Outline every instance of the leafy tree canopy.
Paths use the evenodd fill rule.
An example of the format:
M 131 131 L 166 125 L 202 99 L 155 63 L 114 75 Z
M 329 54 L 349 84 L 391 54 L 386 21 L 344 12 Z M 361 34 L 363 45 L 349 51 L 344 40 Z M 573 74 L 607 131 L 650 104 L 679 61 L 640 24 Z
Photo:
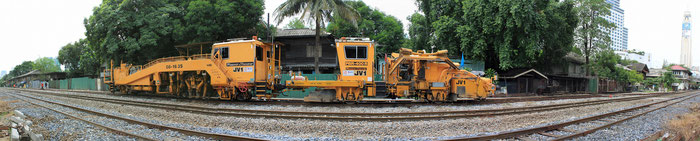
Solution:
M 574 0 L 576 14 L 578 18 L 578 25 L 575 31 L 575 46 L 580 50 L 576 51 L 582 53 L 585 59 L 585 64 L 590 64 L 590 59 L 600 51 L 608 49 L 611 40 L 608 31 L 614 29 L 615 25 L 602 17 L 610 15 L 610 4 L 602 0 Z M 586 70 L 588 75 L 590 68 Z
M 299 29 L 308 28 L 304 23 L 304 22 L 297 18 L 295 18 L 291 20 L 285 27 L 285 29 Z
M 176 55 L 177 51 L 173 46 L 179 44 L 223 40 L 231 38 L 254 36 L 264 9 L 262 0 L 242 0 L 232 1 L 220 0 L 216 1 L 202 0 L 104 0 L 100 6 L 95 8 L 92 15 L 85 22 L 88 45 L 94 52 L 94 56 L 106 61 L 112 59 L 116 62 L 122 61 L 131 63 L 142 64 L 150 60 L 162 57 Z
M 87 49 L 86 44 L 85 46 L 86 42 L 84 39 L 80 39 L 82 40 L 72 43 L 70 43 L 62 47 L 57 58 L 59 62 L 60 63 L 64 65 L 66 71 L 71 72 L 72 72 L 76 71 L 80 69 L 80 64 L 79 64 L 81 53 L 82 55 L 83 50 Z
M 409 33 L 408 35 L 409 39 L 405 42 L 408 43 L 404 46 L 417 50 L 431 50 L 431 44 L 429 44 L 430 39 L 431 40 L 429 28 L 429 25 L 427 25 L 426 17 L 423 15 L 419 13 L 415 13 L 413 14 L 407 18 L 410 22 L 408 29 Z
M 533 65 L 549 63 L 558 60 L 573 48 L 573 34 L 577 21 L 572 1 L 561 2 L 553 1 L 523 1 L 501 0 L 469 0 L 463 1 L 437 0 L 425 0 L 418 3 L 431 5 L 419 5 L 424 13 L 429 13 L 427 19 L 431 21 L 434 40 L 430 40 L 436 49 L 448 49 L 451 56 L 457 56 L 463 53 L 468 59 L 479 60 L 485 60 L 486 68 L 505 69 L 520 67 L 529 67 Z
M 45 73 L 55 72 L 59 72 L 61 71 L 60 66 L 58 62 L 59 61 L 54 58 L 50 57 L 43 57 L 36 59 L 33 64 L 32 69 L 37 70 L 40 72 Z
M 33 70 L 34 62 L 30 61 L 25 61 L 20 64 L 15 66 L 8 74 L 8 76 L 13 77 L 14 77 L 25 74 L 32 71 Z
M 633 70 L 628 70 L 623 68 L 622 62 L 626 62 L 621 57 L 617 55 L 611 50 L 607 49 L 600 52 L 596 54 L 595 59 L 595 63 L 591 65 L 592 70 L 597 76 L 601 77 L 615 80 L 620 82 L 635 83 L 642 82 L 644 78 L 642 74 Z
M 378 43 L 377 51 L 381 53 L 385 53 L 398 52 L 402 45 L 405 39 L 402 23 L 396 18 L 378 10 L 368 7 L 363 1 L 347 1 L 346 3 L 354 8 L 359 14 L 361 18 L 357 21 L 357 27 L 353 26 L 352 23 L 339 16 L 333 16 L 334 20 L 328 24 L 327 31 L 338 37 L 368 37 Z

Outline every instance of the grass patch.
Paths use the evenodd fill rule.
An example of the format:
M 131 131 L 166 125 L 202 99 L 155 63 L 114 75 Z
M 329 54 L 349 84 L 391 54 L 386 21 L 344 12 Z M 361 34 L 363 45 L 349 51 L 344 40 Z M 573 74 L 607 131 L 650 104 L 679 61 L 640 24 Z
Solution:
M 674 119 L 666 123 L 665 128 L 672 133 L 681 138 L 681 140 L 692 140 L 700 138 L 700 103 L 696 103 L 690 107 L 691 112 L 687 113 L 688 114 L 681 115 Z

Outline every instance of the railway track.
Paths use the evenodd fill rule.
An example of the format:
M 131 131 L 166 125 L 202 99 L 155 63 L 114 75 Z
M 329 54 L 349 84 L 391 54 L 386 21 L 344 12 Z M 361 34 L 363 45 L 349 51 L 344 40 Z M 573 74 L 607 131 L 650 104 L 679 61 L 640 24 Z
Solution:
M 68 113 L 43 105 L 18 97 L 11 95 L 14 97 L 21 100 L 33 105 L 41 107 L 61 114 L 80 121 L 88 123 L 97 127 L 102 128 L 115 133 L 117 134 L 124 135 L 136 138 L 142 140 L 156 141 L 157 139 L 152 138 L 136 134 L 126 131 L 110 127 L 109 126 L 90 121 L 86 119 L 79 117 L 79 116 Z
M 61 94 L 43 91 L 33 91 L 33 93 L 40 93 L 48 95 L 75 99 L 104 102 L 110 103 L 144 107 L 149 107 L 170 110 L 180 111 L 203 114 L 214 115 L 249 117 L 279 118 L 290 119 L 305 119 L 328 120 L 372 121 L 418 120 L 478 117 L 515 114 L 555 110 L 569 108 L 587 106 L 626 101 L 638 100 L 662 95 L 655 95 L 631 97 L 569 103 L 548 105 L 527 107 L 498 109 L 480 110 L 445 111 L 427 112 L 410 112 L 388 113 L 357 113 L 335 112 L 314 112 L 292 111 L 257 110 L 247 109 L 217 108 L 163 103 L 138 101 L 119 99 L 74 95 Z
M 650 103 L 638 106 L 607 113 L 575 120 L 561 123 L 538 127 L 517 130 L 486 135 L 448 139 L 451 140 L 491 140 L 506 139 L 508 140 L 513 139 L 529 141 L 532 140 L 553 140 L 557 141 L 564 140 L 568 140 L 583 136 L 594 132 L 598 130 L 607 128 L 611 126 L 643 115 L 697 96 L 700 95 L 696 93 L 688 96 L 680 96 L 665 100 Z M 585 128 L 585 130 L 577 130 L 569 128 L 575 126 Z M 531 137 L 537 135 L 545 138 L 532 139 Z M 658 105 L 658 107 L 652 107 Z
M 60 106 L 95 115 L 103 117 L 125 121 L 129 123 L 142 125 L 150 128 L 154 128 L 164 130 L 170 130 L 179 132 L 185 134 L 189 135 L 205 137 L 217 140 L 252 140 L 254 141 L 263 139 L 252 138 L 248 137 L 231 135 L 214 133 L 208 132 L 204 132 L 170 126 L 151 123 L 132 119 L 115 115 L 100 112 L 88 109 L 75 106 L 69 105 L 63 103 L 51 101 L 23 94 L 14 93 L 12 96 L 27 102 L 31 104 L 39 106 L 68 116 L 106 129 L 121 134 L 127 135 L 141 139 L 146 140 L 162 140 L 160 139 L 155 139 L 131 133 L 121 130 L 103 125 L 92 122 L 74 115 L 69 114 L 31 101 L 26 99 L 30 99 L 47 103 Z

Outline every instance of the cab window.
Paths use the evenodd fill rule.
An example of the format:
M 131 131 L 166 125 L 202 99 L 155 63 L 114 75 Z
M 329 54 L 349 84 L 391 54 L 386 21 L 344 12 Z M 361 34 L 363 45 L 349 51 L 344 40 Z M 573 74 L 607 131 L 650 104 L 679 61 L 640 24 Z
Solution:
M 345 46 L 345 54 L 347 59 L 366 59 L 367 57 L 367 47 L 365 46 Z
M 263 48 L 259 46 L 256 46 L 256 59 L 259 61 L 263 61 Z
M 221 53 L 222 59 L 228 59 L 229 57 L 229 49 L 228 47 L 225 47 L 221 48 Z
M 219 56 L 218 55 L 220 54 L 216 54 L 221 50 L 219 48 L 215 48 L 212 53 L 212 56 L 214 56 L 214 58 L 218 58 Z

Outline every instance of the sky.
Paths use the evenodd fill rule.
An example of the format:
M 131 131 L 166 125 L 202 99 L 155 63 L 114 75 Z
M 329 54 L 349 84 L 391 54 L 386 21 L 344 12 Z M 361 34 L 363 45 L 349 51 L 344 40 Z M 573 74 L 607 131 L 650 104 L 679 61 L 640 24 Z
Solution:
M 64 1 L 42 0 L 9 0 L 0 2 L 0 60 L 0 70 L 8 70 L 24 61 L 32 61 L 40 57 L 56 57 L 61 47 L 85 37 L 84 32 L 83 19 L 92 15 L 92 9 L 100 4 L 101 0 L 74 0 Z M 682 18 L 684 10 L 690 10 L 693 16 L 700 15 L 700 0 L 666 0 L 662 1 L 654 0 L 621 0 L 621 7 L 625 12 L 625 27 L 629 28 L 628 43 L 628 49 L 636 49 L 651 53 L 652 61 L 651 68 L 659 68 L 665 59 L 671 63 L 679 63 Z M 413 0 L 364 0 L 369 6 L 393 16 L 402 21 L 405 30 L 408 26 L 407 17 L 418 10 Z M 265 0 L 265 13 L 273 13 L 275 8 L 284 0 Z M 693 61 L 696 66 L 700 65 L 700 54 L 697 53 L 700 49 L 693 48 Z M 692 37 L 694 41 L 700 41 L 697 32 L 693 32 Z M 284 26 L 289 20 L 285 20 L 278 26 Z M 698 23 L 693 23 L 692 28 L 699 27 Z
M 696 30 L 700 27 L 700 20 L 697 20 L 700 15 L 700 1 L 696 0 L 665 0 L 661 1 L 657 0 L 621 0 L 620 7 L 625 11 L 625 25 L 628 29 L 628 49 L 635 49 L 644 51 L 651 54 L 652 63 L 649 68 L 659 68 L 663 65 L 663 61 L 666 60 L 670 63 L 680 64 L 681 41 L 683 14 L 686 10 L 691 12 L 691 31 L 696 31 L 691 34 L 691 40 L 700 44 L 700 34 Z M 696 45 L 691 43 L 692 47 L 692 61 L 694 66 L 700 66 L 700 54 L 697 54 L 700 50 Z
M 0 70 L 7 70 L 8 72 L 16 65 L 20 64 L 24 61 L 33 61 L 41 57 L 57 57 L 61 47 L 85 37 L 84 32 L 83 20 L 92 14 L 92 9 L 100 4 L 101 0 L 2 0 L 0 4 Z

